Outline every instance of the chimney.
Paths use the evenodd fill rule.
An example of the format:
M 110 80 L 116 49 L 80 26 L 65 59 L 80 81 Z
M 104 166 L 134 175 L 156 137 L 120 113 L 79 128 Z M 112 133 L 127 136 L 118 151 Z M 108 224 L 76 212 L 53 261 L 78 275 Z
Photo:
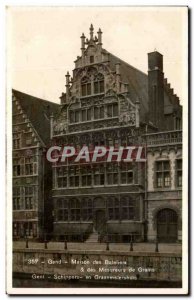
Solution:
M 164 83 L 163 62 L 163 57 L 159 52 L 155 51 L 154 52 L 148 53 L 148 93 L 149 101 L 148 99 L 149 117 L 149 121 L 150 121 L 156 126 L 160 129 L 164 129 Z

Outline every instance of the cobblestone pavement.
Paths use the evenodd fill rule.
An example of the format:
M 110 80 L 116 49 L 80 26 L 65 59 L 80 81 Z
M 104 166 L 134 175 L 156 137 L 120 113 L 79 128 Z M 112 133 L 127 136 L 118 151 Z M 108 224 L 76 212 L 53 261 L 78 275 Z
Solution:
M 88 243 L 72 243 L 68 242 L 67 245 L 67 249 L 70 250 L 96 250 L 101 251 L 106 250 L 107 245 L 104 243 L 98 243 L 94 242 Z M 158 244 L 158 249 L 160 253 L 181 253 L 182 249 L 182 244 L 178 243 L 166 244 L 164 243 Z M 156 244 L 154 243 L 133 243 L 133 251 L 136 252 L 155 252 Z M 115 244 L 117 243 L 109 243 L 109 250 L 112 251 L 130 251 L 130 243 L 124 243 L 126 244 L 121 243 Z M 63 250 L 64 248 L 64 243 L 60 242 L 48 242 L 47 245 L 47 249 L 56 250 Z M 44 243 L 36 242 L 32 242 L 29 240 L 28 244 L 28 248 L 35 249 L 44 249 L 45 246 Z M 13 244 L 13 249 L 25 249 L 26 247 L 26 242 L 24 241 L 14 241 Z

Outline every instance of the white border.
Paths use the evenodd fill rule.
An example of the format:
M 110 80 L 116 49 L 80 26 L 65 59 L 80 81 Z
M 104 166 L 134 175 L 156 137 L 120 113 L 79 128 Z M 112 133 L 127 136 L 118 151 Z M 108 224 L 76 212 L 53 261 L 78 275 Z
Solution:
M 184 246 L 183 253 L 183 288 L 179 289 L 149 289 L 117 288 L 113 289 L 105 288 L 79 288 L 73 289 L 53 288 L 43 289 L 39 288 L 27 289 L 23 288 L 23 289 L 10 288 L 10 280 L 12 280 L 11 264 L 12 250 L 12 240 L 10 230 L 8 230 L 7 249 L 7 292 L 10 294 L 67 294 L 75 295 L 80 294 L 116 294 L 136 294 L 156 294 L 160 295 L 164 294 L 185 294 L 188 290 L 187 282 L 188 266 L 188 259 L 187 255 L 188 251 L 187 246 L 187 237 L 188 231 L 187 226 L 188 214 L 188 210 L 184 208 L 183 231 Z M 187 176 L 188 164 L 188 138 L 187 134 L 183 134 L 183 154 L 186 166 L 183 171 L 184 185 L 183 196 L 188 194 Z M 132 1 L 115 1 L 114 4 L 110 1 L 103 0 L 105 1 L 98 1 L 98 5 L 102 4 L 107 5 L 155 5 L 154 1 Z M 28 5 L 46 6 L 51 5 L 64 5 L 64 1 L 45 1 L 39 0 L 41 1 L 28 1 Z M 9 175 L 7 186 L 7 199 L 10 199 L 11 195 L 9 194 L 11 190 L 10 180 L 12 172 L 11 164 L 11 160 L 7 160 L 7 171 Z M 74 5 L 79 4 L 92 6 L 88 0 L 80 3 L 80 1 L 65 1 L 65 5 Z M 184 126 L 183 124 L 184 131 L 187 127 L 188 117 L 188 108 L 184 106 L 183 110 L 184 120 Z M 6 5 L 26 5 L 26 1 L 4 1 Z M 12 147 L 10 138 L 7 142 L 8 157 L 10 157 Z M 7 119 L 11 119 L 11 107 L 7 101 Z M 7 219 L 10 215 L 11 203 L 7 200 Z M 175 4 L 173 1 L 164 1 L 159 2 L 160 5 L 171 4 Z M 7 125 L 7 137 L 11 130 L 11 121 Z M 175 5 L 186 5 L 185 1 L 179 1 L 177 0 Z M 4 22 L 5 13 L 1 11 L 1 22 Z M 2 90 L 3 99 L 6 99 L 4 90 L 5 86 L 5 82 Z M 6 98 L 11 99 L 10 88 Z M 5 66 L 5 59 L 4 57 L 1 65 Z M 4 122 L 1 130 L 3 129 L 2 138 L 4 135 Z M 1 160 L 1 171 L 4 167 Z M 184 199 L 184 203 L 187 201 L 187 195 Z M 93 2 L 93 6 L 97 5 L 97 3 Z M 1 243 L 1 250 L 4 249 Z M 4 219 L 1 215 L 1 220 L 5 220 Z M 3 77 L 3 83 L 5 81 Z M 5 157 L 4 155 L 0 157 Z M 3 24 L 2 28 L 4 28 Z

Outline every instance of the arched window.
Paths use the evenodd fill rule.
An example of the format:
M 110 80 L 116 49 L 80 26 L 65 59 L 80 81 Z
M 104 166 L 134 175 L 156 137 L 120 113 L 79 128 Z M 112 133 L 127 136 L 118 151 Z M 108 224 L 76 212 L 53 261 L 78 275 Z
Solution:
M 99 73 L 94 77 L 94 94 L 96 94 L 103 93 L 104 91 L 104 78 L 103 74 Z
M 82 96 L 86 96 L 91 95 L 91 80 L 86 76 L 82 78 L 81 83 L 81 94 Z

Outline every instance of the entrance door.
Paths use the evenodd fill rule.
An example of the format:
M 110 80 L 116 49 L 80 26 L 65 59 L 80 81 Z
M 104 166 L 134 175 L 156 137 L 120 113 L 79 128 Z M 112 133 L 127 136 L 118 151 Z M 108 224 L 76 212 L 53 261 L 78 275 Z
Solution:
M 177 241 L 178 225 L 178 218 L 177 214 L 174 210 L 170 209 L 162 209 L 164 210 L 160 210 L 157 215 L 157 233 L 158 241 L 161 242 L 175 242 Z
M 95 222 L 94 227 L 97 232 L 100 233 L 104 232 L 105 230 L 106 221 L 105 212 L 104 210 L 97 210 L 95 214 Z

